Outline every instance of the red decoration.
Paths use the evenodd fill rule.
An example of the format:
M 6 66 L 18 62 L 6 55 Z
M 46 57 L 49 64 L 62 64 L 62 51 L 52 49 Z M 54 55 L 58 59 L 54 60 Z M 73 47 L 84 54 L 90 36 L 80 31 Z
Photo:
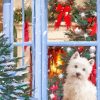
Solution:
M 54 91 L 58 90 L 58 86 L 56 85 L 54 85 L 49 88 L 51 89 L 49 90 Z
M 78 46 L 78 51 L 81 52 L 85 49 L 83 48 L 85 47 L 81 46 L 79 48 Z
M 58 98 L 56 94 L 53 94 L 56 96 L 51 100 L 59 100 L 56 98 Z
M 29 22 L 27 21 L 25 21 L 24 32 L 24 42 L 28 42 L 29 40 Z M 24 49 L 26 49 L 27 46 L 26 45 Z
M 94 24 L 90 27 L 89 28 L 91 32 L 88 34 L 91 36 L 95 36 L 96 35 L 97 27 L 97 17 L 91 17 L 87 18 L 87 20 L 89 24 Z
M 24 46 L 25 52 L 25 56 L 27 57 L 31 57 L 30 58 L 28 62 L 30 62 L 30 66 L 29 70 L 30 76 L 29 80 L 30 84 L 30 89 L 32 89 L 32 55 L 30 49 L 30 47 L 26 46 Z M 29 23 L 26 19 L 25 21 L 24 32 L 24 42 L 28 42 L 29 40 Z M 32 91 L 30 91 L 30 97 L 32 95 Z M 27 51 L 27 55 L 26 53 Z M 27 59 L 28 58 L 26 58 L 26 59 Z M 25 61 L 25 63 L 26 63 L 26 62 Z
M 97 23 L 94 23 L 94 25 L 88 29 L 90 29 L 92 31 L 88 34 L 91 36 L 95 36 L 97 31 Z
M 92 83 L 96 85 L 96 63 L 94 63 L 91 75 L 90 74 L 89 80 L 93 82 Z
M 64 18 L 65 24 L 66 22 L 66 26 L 68 29 L 71 25 L 71 15 L 69 14 L 71 10 L 71 7 L 70 6 L 66 6 L 64 7 L 60 4 L 58 4 L 57 8 L 56 6 L 56 11 L 59 12 L 57 19 L 57 21 L 55 23 L 55 30 L 57 27 L 58 29 L 60 25 L 63 18 Z
M 98 18 L 94 17 L 90 17 L 88 18 L 87 19 L 87 20 L 89 24 L 93 22 L 96 22 L 96 19 Z

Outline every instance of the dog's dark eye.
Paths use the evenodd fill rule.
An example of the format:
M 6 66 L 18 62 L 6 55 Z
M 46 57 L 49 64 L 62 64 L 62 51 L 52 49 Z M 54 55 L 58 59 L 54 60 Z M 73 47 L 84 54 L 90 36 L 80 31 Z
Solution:
M 84 71 L 87 69 L 83 68 L 83 72 Z
M 76 65 L 73 67 L 78 68 L 78 66 Z

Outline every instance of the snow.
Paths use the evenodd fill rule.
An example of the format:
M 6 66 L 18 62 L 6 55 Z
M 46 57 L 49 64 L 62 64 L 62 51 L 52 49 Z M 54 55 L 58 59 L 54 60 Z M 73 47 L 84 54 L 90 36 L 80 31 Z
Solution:
M 6 88 L 1 85 L 0 86 L 0 89 L 4 89 Z
M 21 90 L 16 90 L 13 92 L 18 93 L 25 93 Z

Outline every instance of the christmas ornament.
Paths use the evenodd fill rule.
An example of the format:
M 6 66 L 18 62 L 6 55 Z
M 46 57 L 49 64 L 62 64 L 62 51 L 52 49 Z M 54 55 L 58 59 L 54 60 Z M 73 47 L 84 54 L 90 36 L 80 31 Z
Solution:
M 71 55 L 75 52 L 74 51 L 70 46 L 69 48 L 68 46 L 67 51 L 68 56 L 73 56 Z
M 90 55 L 90 58 L 94 58 L 95 56 L 94 52 L 93 54 L 92 52 Z
M 91 46 L 89 50 L 91 54 L 92 53 L 95 53 L 96 51 L 96 47 L 95 46 Z
M 79 48 L 78 46 L 78 51 L 81 52 L 85 49 L 83 48 L 85 47 L 81 46 Z
M 57 19 L 55 22 L 55 29 L 59 28 L 59 27 L 61 23 L 62 19 L 64 19 L 66 26 L 67 30 L 71 25 L 71 14 L 70 16 L 71 7 L 67 5 L 67 6 L 64 7 L 60 4 L 58 4 L 57 8 L 56 6 L 56 11 L 59 12 Z
M 51 100 L 57 100 L 57 96 L 54 94 L 50 94 L 50 96 Z
M 77 27 L 78 28 L 75 28 L 74 32 L 75 30 L 75 34 L 82 34 L 83 32 L 81 28 Z
M 63 74 L 59 74 L 58 76 L 60 80 L 61 79 L 63 78 Z
M 68 47 L 67 48 L 67 49 L 68 54 L 71 50 L 72 52 L 72 48 Z
M 55 96 L 52 92 L 52 94 L 50 94 L 50 98 L 53 99 L 55 98 Z
M 87 17 L 85 16 L 87 15 L 83 12 L 79 15 L 83 18 Z

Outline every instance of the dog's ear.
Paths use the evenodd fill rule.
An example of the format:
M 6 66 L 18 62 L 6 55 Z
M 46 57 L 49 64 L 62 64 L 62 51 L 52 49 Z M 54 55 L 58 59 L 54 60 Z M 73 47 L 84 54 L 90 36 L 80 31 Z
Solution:
M 94 59 L 90 59 L 89 62 L 91 66 L 93 66 L 95 61 Z
M 78 51 L 77 51 L 72 55 L 71 59 L 75 59 L 79 57 L 80 57 L 80 55 Z

